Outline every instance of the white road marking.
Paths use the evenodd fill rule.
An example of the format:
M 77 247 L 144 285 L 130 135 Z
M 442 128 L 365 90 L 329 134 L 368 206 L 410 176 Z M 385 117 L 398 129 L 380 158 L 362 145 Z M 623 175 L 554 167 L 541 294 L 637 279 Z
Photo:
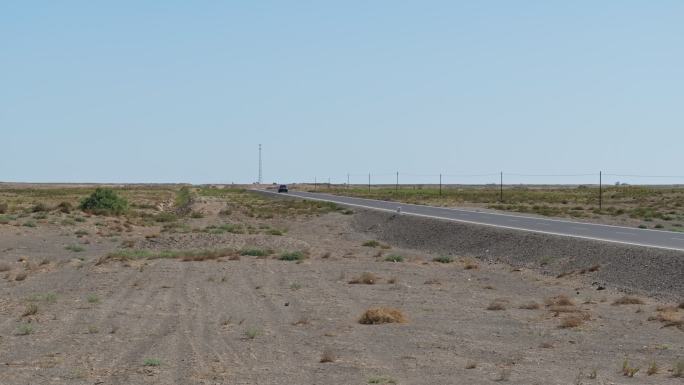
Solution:
M 586 222 L 574 221 L 563 219 L 557 219 L 545 217 L 529 216 L 498 212 L 489 210 L 487 211 L 483 211 L 475 209 L 471 210 L 461 209 L 463 208 L 440 207 L 405 203 L 405 205 L 420 207 L 430 207 L 437 208 L 464 213 L 468 212 L 472 213 L 502 216 L 536 220 L 558 222 L 588 226 L 596 226 L 618 228 L 629 230 L 638 230 L 631 227 Z M 347 196 L 343 195 L 337 195 L 322 193 L 314 193 L 318 195 L 329 196 L 335 198 L 348 198 L 373 202 L 392 202 L 390 201 L 382 201 L 365 198 Z M 637 229 L 640 231 L 647 231 L 663 233 L 680 234 L 680 232 L 657 229 L 650 229 Z M 310 198 L 323 201 L 331 201 L 343 204 L 352 204 L 343 202 L 316 198 Z M 254 191 L 263 191 L 274 194 L 278 194 L 272 191 L 258 190 L 254 189 Z
M 593 237 L 538 230 L 479 222 L 453 218 L 422 214 L 405 212 L 406 215 L 411 215 L 435 219 L 467 223 L 486 226 L 538 233 L 551 235 L 607 242 L 621 244 L 655 248 L 669 250 L 680 251 L 684 251 L 684 248 L 669 247 L 635 242 L 629 242 Z M 395 212 L 395 210 L 381 208 L 370 206 L 327 199 L 316 198 L 308 196 L 290 195 L 296 196 L 300 198 L 326 202 L 331 202 L 351 206 L 364 208 L 388 212 Z M 279 193 L 263 190 L 253 190 L 277 195 L 281 195 Z M 560 222 L 586 224 L 579 222 L 573 222 L 557 220 L 551 220 Z M 524 217 L 522 218 L 537 219 L 539 218 Z M 601 225 L 612 227 L 621 227 L 619 226 Z M 371 201 L 371 199 L 357 198 Z M 586 223 L 588 225 L 594 225 L 596 224 Z M 506 215 L 504 214 L 496 214 L 499 215 Z

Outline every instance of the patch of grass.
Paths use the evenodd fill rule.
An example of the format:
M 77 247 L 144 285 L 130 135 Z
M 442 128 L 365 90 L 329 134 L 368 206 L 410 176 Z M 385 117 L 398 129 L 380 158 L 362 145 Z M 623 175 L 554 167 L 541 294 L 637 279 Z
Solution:
M 81 237 L 79 236 L 84 236 L 89 234 L 88 231 L 82 230 L 78 230 L 74 232 L 75 235 Z
M 290 285 L 290 289 L 293 290 L 298 290 L 302 288 L 302 285 L 296 282 L 294 282 Z
M 194 211 L 192 213 L 191 211 L 190 217 L 195 219 L 199 219 L 204 217 L 204 214 L 202 212 Z
M 245 335 L 248 339 L 252 340 L 256 338 L 260 333 L 260 330 L 256 328 L 252 327 L 250 327 L 245 331 Z
M 640 370 L 638 367 L 632 367 L 629 362 L 627 358 L 623 361 L 622 368 L 622 372 L 623 376 L 632 377 Z
M 624 296 L 620 298 L 615 300 L 612 304 L 615 305 L 635 305 L 633 304 L 641 305 L 645 303 L 640 299 L 636 297 L 630 296 Z
M 23 223 L 23 226 L 27 227 L 34 228 L 36 227 L 36 223 L 32 221 L 27 221 Z
M 152 367 L 157 367 L 161 365 L 161 361 L 158 359 L 150 358 L 144 359 L 143 366 Z
M 26 298 L 27 301 L 32 302 L 37 302 L 41 301 L 49 303 L 55 303 L 57 300 L 57 295 L 54 293 L 47 293 L 43 294 L 34 294 Z
M 156 222 L 165 223 L 174 222 L 178 220 L 178 216 L 176 214 L 169 212 L 161 212 L 153 217 L 154 221 Z
M 672 376 L 676 378 L 683 378 L 684 376 L 684 360 L 679 360 L 679 359 L 674 363 L 672 371 Z
M 22 324 L 18 326 L 17 330 L 17 334 L 20 335 L 29 335 L 33 333 L 34 331 L 34 329 L 32 325 L 30 324 Z
M 650 376 L 658 373 L 659 369 L 659 368 L 656 362 L 654 361 L 652 361 L 649 366 L 647 370 L 647 374 Z
M 375 240 L 370 240 L 363 243 L 362 246 L 369 247 L 376 247 L 380 246 L 380 242 L 379 242 Z
M 400 255 L 389 255 L 384 258 L 384 261 L 389 262 L 402 262 L 404 261 L 404 257 Z
M 372 325 L 378 324 L 393 323 L 403 323 L 407 322 L 406 318 L 400 310 L 392 308 L 382 307 L 377 307 L 375 308 L 371 308 L 365 311 L 360 318 L 358 322 L 361 324 Z
M 284 235 L 284 233 L 282 230 L 276 229 L 270 229 L 265 232 L 269 235 L 280 236 Z
M 464 269 L 467 270 L 474 270 L 479 269 L 479 265 L 476 261 L 472 260 L 467 260 L 465 261 L 464 262 Z
M 353 279 L 348 282 L 350 284 L 366 284 L 370 285 L 374 284 L 379 281 L 379 276 L 378 278 L 375 274 L 368 272 L 364 272 L 358 277 Z
M 123 261 L 143 259 L 180 259 L 183 261 L 201 261 L 218 259 L 218 258 L 235 255 L 235 252 L 231 249 L 205 250 L 170 250 L 154 251 L 142 249 L 126 249 L 119 250 L 109 254 L 105 257 L 100 259 L 97 263 L 98 265 L 110 260 Z
M 280 255 L 279 260 L 288 261 L 299 261 L 304 259 L 305 257 L 303 253 L 299 251 L 295 251 L 291 252 L 287 252 Z
M 449 256 L 440 256 L 433 258 L 434 263 L 435 262 L 442 263 L 452 263 L 453 261 L 453 257 Z
M 269 250 L 252 248 L 247 248 L 249 249 L 244 249 L 240 251 L 240 255 L 244 256 L 248 256 L 263 257 L 270 255 L 271 253 Z
M 59 203 L 56 208 L 61 212 L 66 214 L 70 213 L 73 208 L 70 202 L 63 201 Z
M 66 250 L 74 252 L 81 252 L 85 250 L 85 248 L 79 245 L 72 244 L 65 247 Z
M 93 304 L 97 304 L 101 302 L 100 298 L 97 295 L 93 294 L 89 294 L 86 298 L 88 302 L 89 303 Z

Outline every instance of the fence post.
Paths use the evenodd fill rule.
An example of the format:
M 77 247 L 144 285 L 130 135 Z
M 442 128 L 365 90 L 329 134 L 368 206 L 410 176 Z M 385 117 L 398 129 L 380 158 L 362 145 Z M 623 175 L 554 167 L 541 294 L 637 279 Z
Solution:
M 602 209 L 602 171 L 600 171 L 599 176 L 599 211 L 603 210 Z

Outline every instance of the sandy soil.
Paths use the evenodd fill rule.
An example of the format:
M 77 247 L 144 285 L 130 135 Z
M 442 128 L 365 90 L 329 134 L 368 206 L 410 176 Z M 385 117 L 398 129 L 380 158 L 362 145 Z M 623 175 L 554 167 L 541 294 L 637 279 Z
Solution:
M 76 226 L 90 231 L 87 236 L 75 237 L 75 228 L 46 223 L 33 228 L 0 224 L 0 263 L 9 267 L 0 280 L 0 384 L 383 384 L 488 384 L 498 381 L 519 384 L 682 384 L 684 379 L 673 377 L 673 366 L 684 353 L 684 331 L 649 318 L 665 315 L 671 320 L 681 319 L 684 309 L 656 309 L 673 304 L 640 297 L 644 304 L 612 305 L 622 294 L 611 290 L 597 291 L 586 283 L 591 277 L 552 278 L 531 270 L 458 258 L 452 263 L 432 262 L 434 255 L 418 250 L 397 248 L 384 249 L 361 246 L 370 237 L 350 226 L 354 216 L 333 212 L 321 216 L 257 219 L 234 214 L 228 220 L 288 229 L 285 235 L 252 234 L 160 233 L 156 229 L 134 226 L 124 239 L 96 235 L 95 216 Z M 136 248 L 156 249 L 269 247 L 277 252 L 271 257 L 224 257 L 217 260 L 186 262 L 177 259 L 101 260 L 102 256 L 121 247 L 125 239 Z M 408 318 L 406 323 L 371 325 L 357 323 L 363 312 L 372 306 L 397 308 Z M 206 198 L 194 207 L 206 217 L 183 220 L 193 227 L 226 222 L 218 213 L 224 205 L 219 198 Z M 309 257 L 299 263 L 275 259 L 279 252 L 301 250 Z M 367 271 L 380 277 L 373 285 L 347 283 Z M 576 306 L 553 306 L 548 300 L 564 294 Z M 581 315 L 578 327 L 560 328 L 565 317 Z M 640 368 L 633 379 L 622 374 L 625 362 L 628 368 Z M 387 255 L 403 255 L 405 262 L 384 262 Z M 64 248 L 75 243 L 86 249 L 78 253 Z M 658 371 L 650 376 L 646 370 L 655 362 Z M 539 308 L 520 309 L 533 301 Z M 26 314 L 32 304 L 37 306 L 35 314 Z M 324 356 L 333 362 L 320 362 Z

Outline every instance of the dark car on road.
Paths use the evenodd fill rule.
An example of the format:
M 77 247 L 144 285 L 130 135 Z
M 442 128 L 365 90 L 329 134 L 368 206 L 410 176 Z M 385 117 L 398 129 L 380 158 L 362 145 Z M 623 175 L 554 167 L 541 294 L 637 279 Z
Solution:
M 283 185 L 279 185 L 278 189 L 278 193 L 286 193 L 288 192 L 288 188 L 287 185 L 281 184 Z

